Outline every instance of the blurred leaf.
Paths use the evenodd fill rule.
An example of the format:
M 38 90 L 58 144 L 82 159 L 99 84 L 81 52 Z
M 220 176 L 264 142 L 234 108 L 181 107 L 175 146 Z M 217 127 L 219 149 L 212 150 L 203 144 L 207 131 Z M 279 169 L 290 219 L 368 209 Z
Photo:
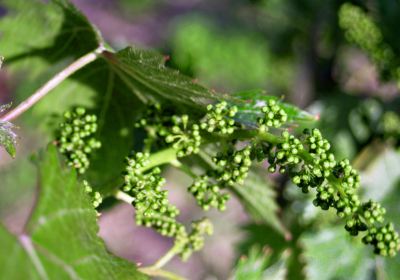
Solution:
M 241 101 L 234 103 L 238 108 L 237 119 L 238 121 L 248 125 L 253 126 L 257 123 L 257 118 L 262 117 L 262 113 L 260 112 L 260 108 L 266 105 L 269 100 L 276 100 L 285 111 L 287 113 L 289 122 L 297 123 L 301 123 L 305 122 L 310 124 L 317 121 L 317 117 L 310 114 L 304 111 L 293 105 L 283 102 L 278 98 L 274 96 L 266 95 L 266 92 L 262 90 L 251 90 L 247 91 L 239 92 L 234 94 L 234 97 Z
M 356 240 L 352 237 L 340 227 L 336 227 L 322 230 L 316 233 L 308 233 L 301 238 L 304 248 L 304 257 L 307 264 L 306 269 L 307 279 L 314 280 L 345 280 L 349 279 L 356 280 L 365 280 L 369 279 L 369 272 L 373 267 L 373 263 L 369 258 L 371 255 L 366 247 L 360 240 Z
M 286 91 L 290 86 L 293 74 L 293 62 L 288 59 L 282 59 L 278 60 L 269 49 L 268 42 L 261 34 L 254 33 L 254 29 L 241 30 L 241 32 L 235 28 L 225 28 L 222 30 L 207 17 L 196 16 L 194 17 L 185 17 L 177 22 L 171 39 L 173 49 L 172 62 L 177 65 L 179 69 L 191 74 L 200 80 L 205 82 L 209 86 L 231 91 L 240 90 L 250 87 L 267 87 L 271 90 L 276 91 Z
M 271 183 L 267 181 L 267 178 L 255 172 L 251 172 L 246 180 L 244 185 L 236 185 L 232 186 L 233 192 L 237 195 L 249 214 L 250 214 L 255 221 L 267 224 L 284 236 L 288 234 L 282 223 L 277 215 L 278 207 L 275 198 L 276 198 L 276 194 Z
M 271 263 L 270 252 L 261 250 L 257 247 L 252 247 L 247 256 L 242 256 L 239 260 L 235 268 L 234 274 L 231 279 L 238 280 L 282 280 L 286 279 L 287 270 L 286 265 L 287 265 L 288 253 L 284 252 L 280 257 L 278 261 L 274 263 Z
M 338 12 L 339 25 L 343 30 L 345 34 L 345 38 L 350 42 L 353 43 L 362 49 L 374 62 L 383 73 L 384 79 L 391 75 L 391 78 L 398 78 L 398 72 L 399 62 L 391 46 L 386 42 L 381 29 L 373 17 L 373 14 L 368 14 L 365 10 L 358 6 L 348 3 L 344 3 L 340 8 Z
M 400 154 L 389 146 L 375 142 L 362 152 L 356 162 L 368 162 L 368 164 L 364 170 L 360 173 L 361 177 L 361 183 L 364 197 L 370 198 L 374 200 L 381 201 L 392 191 L 400 177 Z
M 98 227 L 96 222 L 97 214 L 92 205 L 89 198 L 85 192 L 83 185 L 78 182 L 75 170 L 62 170 L 55 146 L 50 146 L 39 163 L 40 173 L 40 193 L 37 204 L 24 233 L 17 237 L 19 241 L 3 230 L 0 231 L 0 238 L 2 250 L 0 254 L 0 267 L 3 278 L 8 279 L 143 279 L 147 278 L 136 271 L 135 265 L 111 255 L 107 252 L 103 242 L 97 235 Z M 4 250 L 7 246 L 9 250 Z

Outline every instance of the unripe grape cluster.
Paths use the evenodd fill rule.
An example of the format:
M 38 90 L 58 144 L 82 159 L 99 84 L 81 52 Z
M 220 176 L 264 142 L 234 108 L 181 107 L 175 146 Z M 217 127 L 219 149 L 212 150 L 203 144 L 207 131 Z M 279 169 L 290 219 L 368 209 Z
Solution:
M 284 174 L 287 170 L 287 167 L 291 167 L 289 166 L 300 163 L 301 159 L 299 153 L 303 150 L 303 146 L 299 139 L 295 138 L 294 136 L 289 134 L 288 130 L 284 130 L 282 133 L 283 142 L 278 144 L 275 150 L 270 150 L 270 153 L 268 155 L 268 161 L 270 165 L 268 169 L 270 173 L 271 172 L 275 172 L 277 165 L 280 166 L 279 172 Z
M 288 116 L 283 106 L 276 99 L 269 99 L 264 107 L 260 108 L 257 128 L 248 128 L 234 120 L 239 109 L 224 102 L 208 106 L 205 116 L 196 123 L 185 114 L 181 115 L 163 110 L 157 105 L 138 124 L 147 128 L 149 137 L 162 139 L 163 143 L 175 152 L 179 159 L 197 154 L 205 145 L 212 145 L 216 140 L 217 144 L 207 151 L 212 151 L 223 148 L 223 152 L 217 152 L 213 155 L 205 153 L 199 155 L 207 166 L 202 175 L 197 175 L 192 170 L 185 172 L 194 178 L 188 189 L 203 210 L 214 208 L 224 210 L 230 194 L 226 193 L 232 186 L 243 184 L 254 161 L 260 162 L 268 160 L 268 172 L 278 171 L 291 177 L 293 183 L 305 193 L 312 191 L 316 194 L 312 203 L 323 210 L 336 209 L 337 216 L 346 220 L 345 229 L 352 235 L 357 235 L 361 232 L 367 233 L 363 239 L 364 243 L 373 245 L 377 254 L 393 256 L 399 249 L 399 238 L 392 225 L 384 225 L 385 221 L 384 217 L 385 211 L 378 203 L 371 201 L 362 204 L 357 194 L 360 183 L 360 177 L 347 159 L 337 161 L 331 151 L 331 146 L 318 129 L 305 129 L 300 136 L 290 133 L 288 129 L 282 127 L 288 122 Z M 168 202 L 166 191 L 160 190 L 165 181 L 160 175 L 160 168 L 147 169 L 146 165 L 150 155 L 146 153 L 138 153 L 128 160 L 123 191 L 128 192 L 134 199 L 133 205 L 136 210 L 136 219 L 139 224 L 153 227 L 164 235 L 175 237 L 176 241 L 186 245 L 182 247 L 181 256 L 185 258 L 202 246 L 203 239 L 197 234 L 204 233 L 198 224 L 194 224 L 192 233 L 188 234 L 183 226 L 175 220 L 179 211 Z M 173 165 L 180 167 L 182 163 Z M 221 137 L 220 141 L 214 139 Z
M 90 154 L 95 150 L 101 148 L 101 143 L 93 137 L 97 130 L 97 119 L 95 115 L 86 114 L 86 110 L 83 108 L 77 108 L 72 111 L 68 111 L 64 113 L 64 120 L 60 125 L 59 136 L 57 140 L 60 152 L 65 155 L 69 166 L 74 167 L 81 175 L 86 171 L 90 164 L 89 159 Z
M 176 150 L 177 157 L 184 157 L 189 155 L 198 153 L 201 143 L 202 138 L 200 136 L 200 125 L 191 122 L 187 114 L 179 115 L 174 114 L 170 116 L 165 116 L 159 104 L 152 104 L 147 110 L 144 118 L 140 119 L 135 125 L 135 127 L 141 127 L 146 129 L 149 133 L 150 139 L 146 139 L 147 143 L 156 140 L 160 141 L 164 144 L 171 146 Z M 158 139 L 151 139 L 156 138 Z
M 84 189 L 86 193 L 90 195 L 92 203 L 92 204 L 96 209 L 102 203 L 103 199 L 102 195 L 97 191 L 93 191 L 93 188 L 89 185 L 88 181 L 84 180 L 83 181 Z
M 174 149 L 177 150 L 177 156 L 182 157 L 187 156 L 193 153 L 198 154 L 201 143 L 200 128 L 199 124 L 193 124 L 189 127 L 188 123 L 189 119 L 188 115 L 183 115 L 181 116 L 173 116 L 172 119 L 173 126 L 172 126 L 171 130 L 167 131 L 165 135 L 164 135 L 166 143 L 171 144 Z
M 261 107 L 261 112 L 263 113 L 263 117 L 258 118 L 259 130 L 263 132 L 268 130 L 269 127 L 279 128 L 280 127 L 286 122 L 287 122 L 287 115 L 283 108 L 281 108 L 278 104 L 276 100 L 272 99 L 270 99 L 269 101 L 268 99 L 266 106 Z
M 191 256 L 193 252 L 198 251 L 202 249 L 204 245 L 204 235 L 213 235 L 213 226 L 211 222 L 206 218 L 204 218 L 197 221 L 192 222 L 192 231 L 188 234 L 184 234 L 177 236 L 176 240 L 176 244 L 179 249 L 182 260 L 187 260 Z
M 187 190 L 193 195 L 197 202 L 199 206 L 201 206 L 203 210 L 207 211 L 212 207 L 216 208 L 222 211 L 226 209 L 226 203 L 230 196 L 226 193 L 222 193 L 219 185 L 211 183 L 210 178 L 206 175 L 197 177 L 192 184 Z
M 275 172 L 277 164 L 286 171 L 287 171 L 292 178 L 293 183 L 300 187 L 303 192 L 309 192 L 310 188 L 316 189 L 316 196 L 312 203 L 324 210 L 331 208 L 336 209 L 338 217 L 347 219 L 345 229 L 352 235 L 358 235 L 358 233 L 367 231 L 368 238 L 364 238 L 364 242 L 375 247 L 374 252 L 386 256 L 392 256 L 400 249 L 400 245 L 397 233 L 394 232 L 393 226 L 385 230 L 391 232 L 388 236 L 393 237 L 386 243 L 382 241 L 378 242 L 374 232 L 380 232 L 381 228 L 380 224 L 384 222 L 385 209 L 381 207 L 378 203 L 370 201 L 366 203 L 362 204 L 357 194 L 357 190 L 360 185 L 360 177 L 347 159 L 337 162 L 334 156 L 330 151 L 331 145 L 322 135 L 318 129 L 314 129 L 310 131 L 306 129 L 303 133 L 303 140 L 295 138 L 287 135 L 287 131 L 283 132 L 278 144 L 275 144 L 275 149 L 271 149 L 268 158 L 271 165 L 269 171 Z M 295 159 L 288 159 L 293 156 Z M 290 152 L 293 148 L 294 153 Z
M 213 159 L 217 167 L 215 171 L 216 176 L 216 180 L 220 182 L 224 185 L 232 186 L 237 183 L 242 184 L 248 175 L 252 163 L 251 154 L 252 146 L 250 145 L 240 150 L 236 150 L 232 149 L 224 153 L 219 153 Z
M 228 106 L 227 102 L 223 101 L 214 105 L 211 104 L 207 106 L 207 112 L 200 126 L 204 130 L 210 133 L 228 134 L 232 134 L 236 128 L 236 124 L 234 118 L 237 112 L 237 107 L 233 106 Z
M 389 256 L 394 257 L 399 249 L 400 246 L 399 235 L 395 230 L 393 224 L 389 223 L 384 226 L 378 227 L 373 227 L 368 230 L 366 235 L 363 238 L 363 242 L 366 244 L 370 244 L 374 246 L 374 252 L 383 256 Z
M 158 167 L 152 169 L 148 171 L 143 171 L 148 162 L 149 153 L 136 153 L 135 155 L 127 160 L 128 164 L 126 168 L 125 183 L 122 189 L 133 197 L 133 201 L 132 204 L 136 211 L 135 215 L 137 224 L 154 228 L 163 235 L 173 237 L 184 231 L 185 231 L 184 227 L 176 221 L 176 217 L 179 213 L 179 211 L 176 207 L 169 203 L 167 195 L 167 191 L 160 188 L 165 184 L 165 179 L 160 175 L 161 171 Z
M 132 204 L 135 209 L 135 219 L 137 224 L 153 228 L 162 235 L 175 238 L 175 246 L 182 259 L 185 260 L 195 251 L 200 250 L 204 244 L 204 234 L 212 234 L 212 225 L 209 220 L 203 219 L 192 223 L 192 231 L 188 234 L 183 224 L 179 223 L 176 219 L 179 213 L 178 209 L 168 201 L 168 194 L 166 190 L 161 189 L 166 180 L 160 176 L 161 170 L 157 167 L 147 170 L 146 168 L 149 162 L 149 153 L 138 153 L 127 159 L 128 164 L 126 168 L 125 183 L 122 190 L 130 195 L 133 199 Z

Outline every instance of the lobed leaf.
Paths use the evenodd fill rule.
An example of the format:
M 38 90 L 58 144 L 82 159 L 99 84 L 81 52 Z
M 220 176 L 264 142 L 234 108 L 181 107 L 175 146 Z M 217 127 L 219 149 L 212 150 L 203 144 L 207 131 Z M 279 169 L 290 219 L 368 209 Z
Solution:
M 137 271 L 135 265 L 112 255 L 108 253 L 103 242 L 98 236 L 97 214 L 92 205 L 88 196 L 85 192 L 84 187 L 77 179 L 75 171 L 71 170 L 66 170 L 62 167 L 55 146 L 50 146 L 39 163 L 40 193 L 37 204 L 29 221 L 24 233 L 17 238 L 8 233 L 1 227 L 0 232 L 0 242 L 2 249 L 0 255 L 0 270 L 4 279 L 147 279 Z

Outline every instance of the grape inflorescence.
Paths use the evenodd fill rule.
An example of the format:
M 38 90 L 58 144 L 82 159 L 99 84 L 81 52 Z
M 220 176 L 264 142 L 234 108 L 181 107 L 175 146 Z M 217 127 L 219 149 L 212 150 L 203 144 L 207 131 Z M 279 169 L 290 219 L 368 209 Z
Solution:
M 81 175 L 85 172 L 89 166 L 90 163 L 89 158 L 91 153 L 101 147 L 101 143 L 97 140 L 94 137 L 98 127 L 97 122 L 97 117 L 94 115 L 87 114 L 84 108 L 79 107 L 72 111 L 68 111 L 64 113 L 64 120 L 60 125 L 58 140 L 59 149 L 67 158 L 68 165 L 76 169 Z
M 278 172 L 287 176 L 305 193 L 314 192 L 313 204 L 324 210 L 334 209 L 338 217 L 345 220 L 345 229 L 354 236 L 364 233 L 362 241 L 373 246 L 375 253 L 385 256 L 394 256 L 400 248 L 399 236 L 392 224 L 385 221 L 385 209 L 374 201 L 362 202 L 357 193 L 360 186 L 360 176 L 347 159 L 337 160 L 331 150 L 331 145 L 318 129 L 306 129 L 300 134 L 292 133 L 287 125 L 288 117 L 283 106 L 277 100 L 271 99 L 260 109 L 256 127 L 249 128 L 236 121 L 238 109 L 224 101 L 214 105 L 208 105 L 204 117 L 195 117 L 184 114 L 177 114 L 170 110 L 164 110 L 161 105 L 150 105 L 143 118 L 136 123 L 135 127 L 142 128 L 147 131 L 143 152 L 136 152 L 128 158 L 124 175 L 124 183 L 120 190 L 131 196 L 137 224 L 153 228 L 161 234 L 175 239 L 174 247 L 183 259 L 187 259 L 193 252 L 202 249 L 204 242 L 204 236 L 212 232 L 211 222 L 205 218 L 192 223 L 192 228 L 189 233 L 184 224 L 178 220 L 179 209 L 169 202 L 168 192 L 164 187 L 166 180 L 162 176 L 160 165 L 168 163 L 185 172 L 194 179 L 187 190 L 205 212 L 213 207 L 223 212 L 230 197 L 229 190 L 235 186 L 244 184 L 254 162 L 268 162 L 267 171 L 271 173 Z M 59 140 L 60 151 L 66 155 L 68 163 L 82 173 L 89 167 L 89 154 L 101 146 L 93 137 L 97 127 L 95 116 L 86 115 L 83 109 L 65 113 Z M 190 168 L 183 160 L 188 157 L 203 163 L 200 169 Z M 97 207 L 101 202 L 101 195 L 94 193 L 93 204 Z M 163 150 L 168 151 L 169 159 L 161 158 L 157 153 Z
M 172 115 L 169 120 L 162 113 L 162 109 L 158 108 L 159 117 L 152 111 L 153 118 L 145 122 L 155 124 L 165 133 L 160 133 L 159 137 L 164 137 L 164 144 L 176 150 L 177 158 L 199 153 L 203 146 L 214 143 L 207 140 L 209 135 L 220 138 L 224 142 L 217 145 L 224 150 L 212 156 L 209 169 L 202 174 L 191 174 L 193 178 L 193 183 L 188 189 L 203 210 L 214 208 L 225 210 L 229 195 L 227 191 L 231 186 L 243 184 L 253 163 L 265 161 L 269 163 L 267 170 L 271 172 L 278 172 L 288 175 L 297 186 L 305 193 L 312 191 L 316 194 L 312 204 L 324 210 L 335 209 L 337 216 L 346 221 L 345 229 L 353 236 L 365 231 L 364 243 L 373 245 L 375 253 L 391 256 L 395 255 L 399 248 L 399 237 L 391 224 L 385 224 L 384 216 L 385 212 L 384 208 L 375 202 L 362 203 L 357 193 L 360 186 L 360 176 L 347 159 L 337 161 L 331 150 L 331 145 L 318 129 L 305 129 L 299 137 L 284 127 L 287 123 L 288 117 L 284 109 L 277 100 L 271 99 L 260 110 L 260 116 L 257 121 L 258 127 L 249 134 L 249 129 L 244 127 L 235 120 L 238 109 L 223 102 L 213 105 L 208 105 L 205 116 L 197 121 L 190 120 L 187 115 Z M 184 141 L 173 134 L 187 135 Z M 181 132 L 185 130 L 197 132 L 194 134 Z M 197 143 L 188 146 L 184 143 Z M 173 141 L 178 138 L 180 142 Z M 168 122 L 173 127 L 168 127 Z M 162 123 L 156 122 L 162 119 Z

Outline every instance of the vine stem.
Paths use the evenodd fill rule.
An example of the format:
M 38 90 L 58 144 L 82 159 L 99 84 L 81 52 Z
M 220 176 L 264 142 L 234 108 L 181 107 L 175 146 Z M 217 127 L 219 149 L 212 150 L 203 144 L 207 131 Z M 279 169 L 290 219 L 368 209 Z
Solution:
M 97 59 L 100 54 L 106 49 L 101 45 L 95 50 L 84 55 L 78 59 L 73 62 L 54 76 L 29 97 L 12 110 L 5 114 L 1 119 L 1 121 L 10 121 L 16 118 L 30 108 L 45 96 L 67 78 L 80 69 Z
M 134 201 L 134 198 L 126 193 L 122 191 L 119 190 L 115 193 L 114 197 L 117 199 L 127 203 L 130 204 Z
M 172 258 L 176 256 L 176 255 L 180 250 L 180 246 L 179 246 L 176 244 L 175 244 L 161 257 L 152 265 L 149 267 L 147 268 L 154 269 L 159 269 L 161 268 L 169 262 Z
M 186 280 L 180 276 L 168 271 L 160 269 L 166 264 L 174 257 L 179 253 L 180 247 L 176 243 L 161 257 L 152 265 L 147 267 L 139 268 L 140 272 L 153 276 L 158 276 L 173 280 Z M 134 199 L 129 195 L 122 191 L 117 191 L 114 196 L 116 198 L 129 204 L 131 204 Z
M 148 267 L 144 267 L 142 268 L 138 268 L 138 271 L 151 276 L 162 277 L 166 279 L 175 280 L 185 280 L 187 279 L 183 277 L 169 271 L 163 270 L 164 269 L 159 269 Z

